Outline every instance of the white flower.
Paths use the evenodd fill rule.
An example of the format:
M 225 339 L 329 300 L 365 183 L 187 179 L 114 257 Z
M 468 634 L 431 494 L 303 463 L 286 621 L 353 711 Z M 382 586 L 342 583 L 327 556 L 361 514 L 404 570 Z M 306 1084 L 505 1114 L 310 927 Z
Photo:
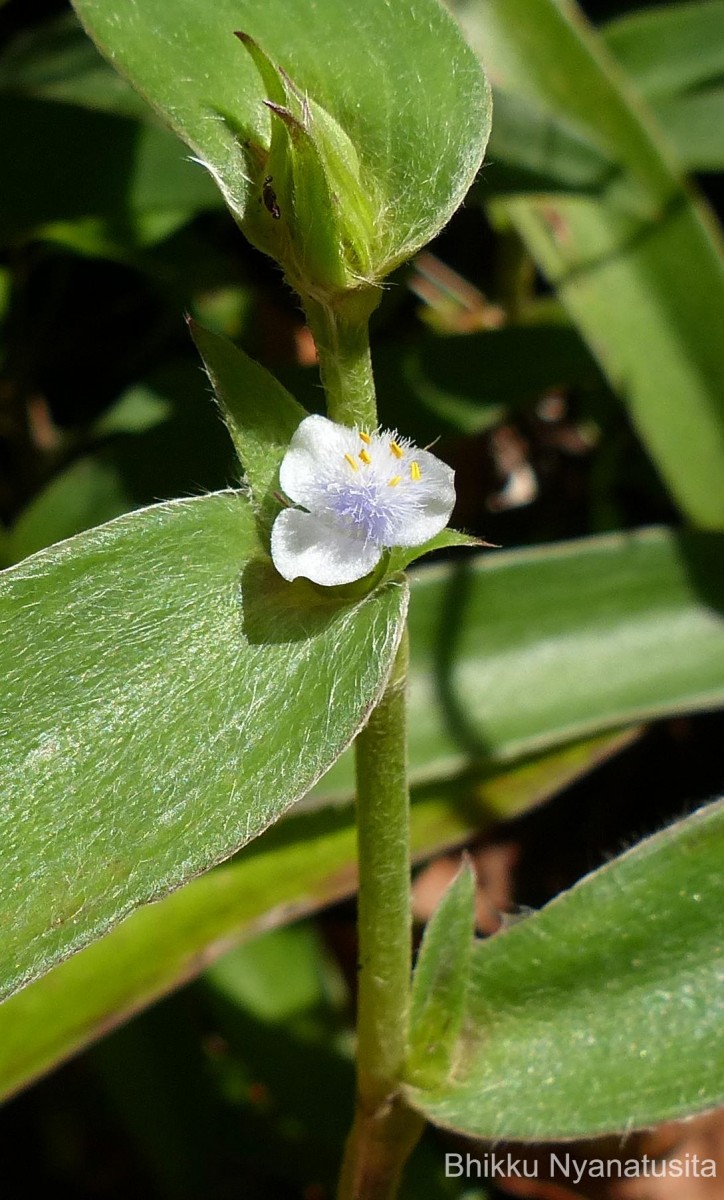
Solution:
M 271 555 L 277 571 L 289 581 L 301 576 L 326 586 L 346 584 L 364 577 L 378 564 L 385 547 L 412 547 L 424 544 L 447 525 L 455 500 L 454 471 L 432 454 L 387 431 L 371 433 L 337 424 L 320 415 L 306 417 L 296 430 L 280 468 L 280 485 L 288 498 L 305 509 L 285 508 L 275 519 L 271 537 Z

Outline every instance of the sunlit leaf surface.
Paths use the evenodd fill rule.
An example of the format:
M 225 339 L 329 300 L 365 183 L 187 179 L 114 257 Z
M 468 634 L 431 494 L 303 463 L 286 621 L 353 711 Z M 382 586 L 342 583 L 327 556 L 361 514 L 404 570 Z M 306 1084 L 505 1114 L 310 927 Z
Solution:
M 449 1064 L 449 1076 L 430 1089 L 410 1089 L 409 1097 L 431 1120 L 469 1135 L 495 1139 L 540 1139 L 571 1138 L 650 1125 L 718 1105 L 724 1098 L 724 1041 L 721 1018 L 724 999 L 724 961 L 720 915 L 724 904 L 724 802 L 720 801 L 649 839 L 591 875 L 540 912 L 473 946 L 463 1027 Z
M 139 511 L 33 557 L 0 577 L 0 609 L 3 682 L 0 756 L 3 785 L 1 890 L 3 927 L 0 985 L 5 994 L 101 934 L 132 909 L 181 885 L 258 835 L 311 787 L 356 733 L 382 688 L 400 633 L 406 589 L 394 582 L 357 603 L 330 601 L 302 586 L 285 586 L 259 551 L 252 512 L 240 494 L 223 493 Z

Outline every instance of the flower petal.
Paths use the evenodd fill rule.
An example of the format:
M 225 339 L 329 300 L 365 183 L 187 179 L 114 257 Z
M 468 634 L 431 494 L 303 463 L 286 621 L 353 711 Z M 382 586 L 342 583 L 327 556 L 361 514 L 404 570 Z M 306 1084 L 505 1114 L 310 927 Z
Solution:
M 315 414 L 307 417 L 301 422 L 293 436 L 280 468 L 280 485 L 285 494 L 294 502 L 312 510 L 324 509 L 327 483 L 346 470 L 352 470 L 345 465 L 345 454 L 355 455 L 359 449 L 359 435 L 355 430 L 335 423 L 320 415 Z
M 380 561 L 382 549 L 373 543 L 350 536 L 346 530 L 327 523 L 312 514 L 297 509 L 289 508 L 283 510 L 275 520 L 271 536 L 271 555 L 276 569 L 286 580 L 291 581 L 301 576 L 323 586 L 335 586 L 350 583 L 364 577 Z
M 405 481 L 405 487 L 416 500 L 415 509 L 401 508 L 398 514 L 392 511 L 388 520 L 388 534 L 387 543 L 394 546 L 409 547 L 420 545 L 437 535 L 448 524 L 455 503 L 454 470 L 430 452 L 413 448 L 408 455 L 418 466 L 420 479 L 412 483 Z

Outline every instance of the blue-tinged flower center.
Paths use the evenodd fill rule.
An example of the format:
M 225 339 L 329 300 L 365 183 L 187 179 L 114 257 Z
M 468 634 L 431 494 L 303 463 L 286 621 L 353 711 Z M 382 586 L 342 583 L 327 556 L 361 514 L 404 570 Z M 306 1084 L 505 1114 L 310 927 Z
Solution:
M 415 461 L 406 461 L 409 444 L 374 435 L 360 433 L 361 448 L 355 453 L 344 453 L 322 484 L 319 508 L 337 523 L 342 524 L 353 536 L 382 545 L 394 544 L 399 538 L 400 526 L 408 515 L 412 517 L 419 507 L 419 499 L 414 486 L 421 478 L 419 464 Z
M 390 531 L 392 512 L 399 512 L 399 505 L 392 504 L 389 498 L 382 493 L 374 480 L 367 484 L 360 480 L 359 484 L 351 482 L 348 486 L 333 484 L 328 486 L 326 495 L 328 510 L 335 518 L 348 527 L 365 540 L 371 540 L 384 545 Z

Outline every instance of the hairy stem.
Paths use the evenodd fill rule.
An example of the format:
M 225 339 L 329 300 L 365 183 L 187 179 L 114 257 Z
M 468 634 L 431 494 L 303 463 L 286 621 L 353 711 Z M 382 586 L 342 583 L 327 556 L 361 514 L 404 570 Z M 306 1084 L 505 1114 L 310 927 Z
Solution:
M 410 855 L 406 741 L 406 692 L 408 644 L 405 630 L 385 692 L 356 741 L 357 793 L 359 971 L 357 1038 L 357 1089 L 355 1118 L 346 1148 L 338 1194 L 339 1200 L 394 1200 L 402 1168 L 420 1134 L 424 1122 L 401 1101 L 400 1084 L 406 1058 L 411 970 Z M 331 303 L 305 297 L 305 310 L 316 344 L 330 419 L 372 431 L 378 424 L 369 346 L 368 319 L 382 294 L 378 288 L 366 287 L 348 293 Z
M 407 1047 L 407 1006 L 411 968 L 410 858 L 406 755 L 406 716 L 407 636 L 405 632 L 385 694 L 356 742 L 357 788 L 357 827 L 360 882 L 358 904 L 360 974 L 358 986 L 358 1093 L 370 1113 L 389 1098 L 390 1085 L 397 1086 Z
M 371 430 L 377 426 L 376 400 L 369 345 L 368 318 L 378 303 L 381 293 L 379 288 L 370 287 L 348 294 L 334 306 L 305 298 L 305 312 L 316 344 L 322 381 L 326 395 L 328 416 L 333 420 L 342 424 L 359 426 Z
M 368 1114 L 358 1105 L 353 1126 L 347 1143 L 338 1192 L 338 1200 L 393 1200 L 397 1195 L 403 1168 L 424 1127 L 424 1121 L 420 1116 L 395 1099 L 376 1113 Z
M 423 1127 L 420 1118 L 400 1103 L 399 1088 L 407 1050 L 411 955 L 409 808 L 406 763 L 406 682 L 408 653 L 405 633 L 383 698 L 356 742 L 359 885 L 358 909 L 359 953 L 357 1079 L 357 1105 L 354 1125 L 347 1145 L 338 1200 L 393 1200 L 401 1170 Z

